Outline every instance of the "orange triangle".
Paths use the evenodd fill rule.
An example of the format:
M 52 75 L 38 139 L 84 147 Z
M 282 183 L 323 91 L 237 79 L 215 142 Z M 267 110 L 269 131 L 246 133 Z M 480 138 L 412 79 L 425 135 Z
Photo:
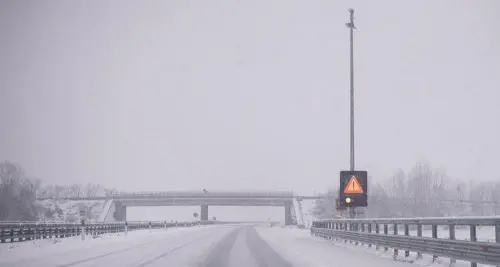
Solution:
M 352 175 L 345 187 L 344 192 L 344 193 L 349 194 L 361 194 L 364 192 L 362 187 L 359 182 L 356 176 Z

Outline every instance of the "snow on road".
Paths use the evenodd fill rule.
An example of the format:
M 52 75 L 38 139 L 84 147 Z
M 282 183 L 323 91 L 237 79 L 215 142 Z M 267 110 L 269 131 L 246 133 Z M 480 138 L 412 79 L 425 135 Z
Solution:
M 1 244 L 0 249 L 0 266 L 17 266 L 21 267 L 38 266 L 140 266 L 152 265 L 154 261 L 164 257 L 169 253 L 191 244 L 208 245 L 198 239 L 205 237 L 204 241 L 212 241 L 224 235 L 231 227 L 202 226 L 189 228 L 147 230 L 133 231 L 126 235 L 122 234 L 118 235 L 109 234 L 97 239 L 89 239 L 82 241 L 79 237 L 62 239 L 58 243 L 53 243 L 49 240 L 42 240 L 12 244 Z M 188 256 L 184 255 L 181 259 L 191 260 Z M 172 261 L 179 260 L 172 257 Z M 201 249 L 194 252 L 199 253 Z
M 349 242 L 341 241 L 328 240 L 318 237 L 311 237 L 308 230 L 293 228 L 279 228 L 273 229 L 257 228 L 259 233 L 274 249 L 294 263 L 294 267 L 303 267 L 308 266 L 312 267 L 335 266 L 386 266 L 391 267 L 404 266 L 449 267 L 450 259 L 446 258 L 438 258 L 434 261 L 431 255 L 424 254 L 422 258 L 417 259 L 417 253 L 411 251 L 408 259 L 404 255 L 404 251 L 400 250 L 398 257 L 394 260 L 393 249 L 389 248 L 389 251 L 377 250 L 373 247 L 355 245 Z M 483 227 L 478 230 L 478 240 L 480 236 L 482 241 L 491 241 L 492 227 Z M 468 229 L 457 229 L 457 239 L 467 239 Z M 464 267 L 471 266 L 469 262 L 457 260 L 453 266 L 458 267 Z M 440 238 L 448 238 L 447 233 L 443 230 L 438 234 Z M 478 267 L 486 267 L 490 265 L 477 264 Z
M 391 251 L 382 254 L 371 248 L 333 242 L 317 237 L 310 236 L 309 230 L 290 228 L 272 228 L 262 225 L 221 225 L 186 228 L 131 231 L 127 234 L 108 234 L 95 239 L 88 237 L 84 242 L 78 237 L 55 240 L 41 240 L 0 245 L 0 266 L 27 267 L 43 266 L 72 267 L 104 266 L 109 267 L 153 267 L 160 266 L 193 267 L 292 267 L 362 266 L 409 267 L 408 263 L 393 260 L 390 256 Z
M 231 266 L 244 267 L 261 267 L 265 266 L 282 267 L 288 267 L 292 266 L 271 249 L 258 235 L 253 227 L 246 225 L 221 225 L 174 229 L 161 229 L 130 232 L 127 236 L 123 235 L 107 235 L 100 239 L 88 239 L 84 241 L 78 238 L 61 239 L 59 243 L 53 243 L 48 240 L 1 245 L 0 266 L 24 267 L 47 266 L 68 267 L 72 266 L 79 267 L 101 266 L 148 267 L 162 266 L 191 267 L 227 267 Z
M 284 258 L 293 263 L 293 267 L 336 267 L 353 266 L 360 267 L 364 266 L 377 267 L 406 267 L 410 266 L 406 263 L 394 261 L 392 259 L 382 258 L 376 255 L 366 253 L 362 250 L 351 250 L 340 246 L 336 246 L 324 239 L 310 236 L 309 231 L 301 229 L 285 228 L 269 228 L 257 227 L 257 231 L 262 238 L 277 252 Z

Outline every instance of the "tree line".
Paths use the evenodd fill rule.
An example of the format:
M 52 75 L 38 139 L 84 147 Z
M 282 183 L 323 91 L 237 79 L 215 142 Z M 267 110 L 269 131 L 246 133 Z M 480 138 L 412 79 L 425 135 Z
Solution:
M 8 162 L 0 163 L 0 221 L 16 221 L 21 220 L 26 221 L 35 219 L 37 214 L 35 205 L 36 197 L 35 193 L 40 184 L 39 180 L 26 177 L 23 170 L 19 165 Z
M 472 181 L 466 182 L 451 178 L 443 171 L 425 162 L 420 162 L 408 171 L 397 170 L 391 178 L 383 182 L 375 183 L 369 178 L 369 189 L 368 196 L 369 206 L 365 208 L 358 208 L 362 217 L 426 217 L 431 216 L 435 217 L 448 216 L 477 216 L 500 215 L 500 181 Z M 347 211 L 337 211 L 335 200 L 338 196 L 339 188 L 332 188 L 324 194 L 322 199 L 316 201 L 313 213 L 317 218 L 332 218 L 336 216 L 345 216 Z
M 88 184 L 84 185 L 80 184 L 65 185 L 44 185 L 41 179 L 27 176 L 22 167 L 18 164 L 7 161 L 0 162 L 0 221 L 32 221 L 37 220 L 38 215 L 41 207 L 36 203 L 36 197 L 55 198 L 86 197 L 105 196 L 117 191 L 114 189 L 109 189 L 97 184 Z
M 383 182 L 376 183 L 369 179 L 369 204 L 367 208 L 358 209 L 363 217 L 385 217 L 472 216 L 500 215 L 500 181 L 472 181 L 466 182 L 450 178 L 441 170 L 434 168 L 429 163 L 418 163 L 407 172 L 400 170 L 396 171 L 391 178 Z M 118 192 L 114 189 L 109 189 L 97 184 L 48 185 L 44 185 L 40 179 L 27 176 L 21 166 L 11 162 L 5 161 L 0 163 L 0 221 L 35 221 L 39 212 L 36 201 L 36 197 L 55 198 L 86 197 L 105 196 Z M 344 214 L 336 209 L 335 201 L 338 197 L 339 188 L 332 188 L 324 194 L 322 199 L 316 201 L 312 214 L 318 218 L 330 218 Z

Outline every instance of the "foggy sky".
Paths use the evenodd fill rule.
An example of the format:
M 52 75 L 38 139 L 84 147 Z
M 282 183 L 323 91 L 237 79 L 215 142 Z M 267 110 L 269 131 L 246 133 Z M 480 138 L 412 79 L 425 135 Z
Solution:
M 376 181 L 386 179 L 398 168 L 408 169 L 419 160 L 426 160 L 455 178 L 485 180 L 500 179 L 496 166 L 499 161 L 500 141 L 500 1 L 325 1 L 238 1 L 230 0 L 192 1 L 29 1 L 5 0 L 0 3 L 0 159 L 20 163 L 29 175 L 41 178 L 47 183 L 97 183 L 123 190 L 218 190 L 290 190 L 304 194 L 324 191 L 338 183 L 338 172 L 349 167 L 349 71 L 347 8 L 354 8 L 356 17 L 355 48 L 356 167 L 367 170 Z

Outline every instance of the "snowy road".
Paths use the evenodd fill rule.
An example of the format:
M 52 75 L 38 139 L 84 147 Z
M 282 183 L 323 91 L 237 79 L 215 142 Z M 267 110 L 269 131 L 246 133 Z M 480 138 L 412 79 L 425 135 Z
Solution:
M 268 228 L 264 226 L 255 226 L 227 225 L 225 226 L 207 226 L 190 228 L 131 232 L 127 235 L 109 235 L 102 238 L 82 240 L 76 238 L 62 239 L 58 242 L 41 241 L 20 243 L 16 245 L 8 244 L 0 244 L 0 266 L 27 267 L 41 266 L 78 267 L 90 266 L 151 267 L 164 266 L 187 267 L 292 267 L 357 266 L 379 266 L 400 267 L 409 265 L 372 255 L 359 251 L 333 246 L 321 239 L 310 237 L 307 230 L 279 228 Z

